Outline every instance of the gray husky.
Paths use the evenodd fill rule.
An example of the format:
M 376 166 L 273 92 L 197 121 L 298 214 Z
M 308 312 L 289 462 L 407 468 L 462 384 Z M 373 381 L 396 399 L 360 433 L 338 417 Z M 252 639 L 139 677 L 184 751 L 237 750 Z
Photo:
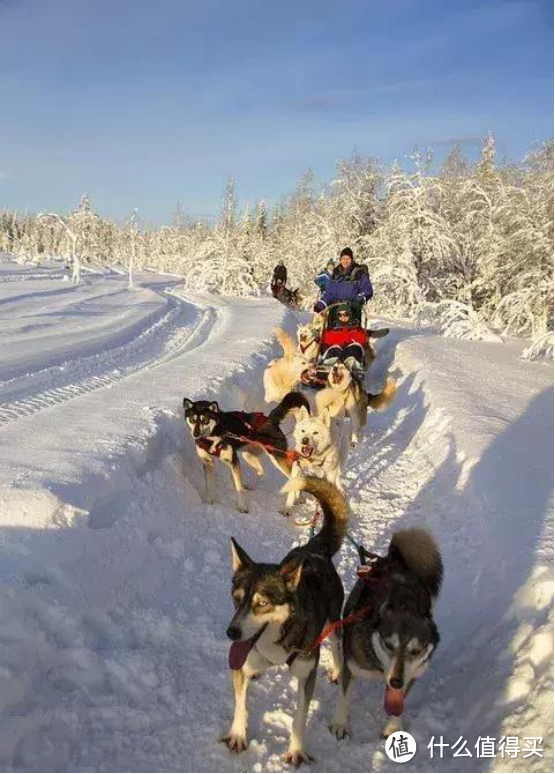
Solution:
M 298 702 L 285 761 L 296 766 L 313 759 L 306 751 L 304 738 L 308 711 L 315 684 L 319 653 L 318 638 L 327 624 L 339 620 L 344 597 L 343 586 L 331 559 L 342 545 L 347 523 L 347 507 L 344 498 L 334 486 L 320 479 L 297 477 L 286 484 L 283 491 L 307 491 L 319 501 L 324 513 L 323 527 L 306 545 L 295 548 L 278 564 L 257 563 L 232 539 L 232 598 L 236 611 L 227 629 L 227 635 L 233 642 L 230 649 L 229 662 L 232 673 L 235 707 L 231 728 L 223 740 L 231 751 L 239 753 L 247 748 L 247 692 L 249 681 L 273 666 L 287 664 L 298 681 Z M 334 667 L 331 677 L 336 680 L 339 676 L 341 665 L 338 637 L 333 636 L 330 640 Z
M 344 661 L 341 682 L 341 696 L 330 729 L 339 740 L 350 734 L 349 709 L 355 679 L 383 679 L 386 684 L 384 708 L 389 717 L 381 736 L 386 737 L 402 728 L 401 717 L 404 710 L 405 699 L 416 678 L 424 672 L 439 641 L 439 634 L 432 617 L 432 604 L 440 591 L 443 574 L 443 565 L 437 545 L 429 533 L 422 529 L 408 529 L 394 533 L 386 558 L 377 557 L 365 575 L 361 575 L 347 601 L 344 616 L 358 613 L 360 618 L 343 628 L 343 645 Z

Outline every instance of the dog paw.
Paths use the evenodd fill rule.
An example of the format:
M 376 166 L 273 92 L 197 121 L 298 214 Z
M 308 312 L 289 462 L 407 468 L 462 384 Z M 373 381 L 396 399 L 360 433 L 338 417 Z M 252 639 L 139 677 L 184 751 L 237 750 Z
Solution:
M 246 750 L 248 746 L 247 740 L 245 736 L 240 734 L 235 734 L 230 732 L 230 733 L 222 737 L 220 741 L 225 744 L 228 748 L 230 752 L 238 754 Z
M 283 508 L 279 510 L 279 512 L 281 515 L 287 518 L 289 518 L 292 514 L 292 509 L 290 509 L 286 507 Z
M 388 721 L 382 730 L 380 735 L 382 739 L 387 739 L 394 733 L 398 731 L 402 730 L 402 723 L 396 718 L 393 720 Z
M 334 723 L 332 722 L 329 727 L 330 733 L 334 736 L 339 740 L 342 740 L 346 738 L 351 736 L 350 726 L 347 724 Z
M 285 754 L 284 758 L 284 762 L 297 768 L 303 763 L 307 764 L 313 762 L 314 758 L 303 750 L 290 750 Z
M 341 670 L 337 669 L 331 669 L 328 673 L 328 677 L 330 682 L 337 685 L 341 674 Z
M 241 513 L 245 513 L 245 514 L 249 513 L 249 509 L 247 505 L 245 504 L 238 504 L 237 507 L 237 511 Z

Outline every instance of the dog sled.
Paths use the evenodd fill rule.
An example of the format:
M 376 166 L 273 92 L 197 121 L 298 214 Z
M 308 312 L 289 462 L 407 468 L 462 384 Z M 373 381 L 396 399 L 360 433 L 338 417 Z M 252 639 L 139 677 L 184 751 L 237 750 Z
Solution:
M 273 297 L 287 307 L 293 310 L 300 310 L 300 304 L 299 289 L 292 290 L 286 287 L 285 283 L 281 280 L 277 279 L 271 283 L 271 290 Z
M 330 373 L 340 358 L 326 358 L 326 353 L 328 346 L 322 343 L 326 331 L 334 329 L 337 324 L 337 312 L 339 308 L 347 306 L 350 310 L 351 319 L 355 324 L 350 327 L 359 331 L 365 331 L 369 339 L 374 332 L 367 330 L 367 315 L 364 307 L 347 302 L 341 302 L 329 306 L 321 316 L 324 320 L 323 325 L 319 330 L 314 329 L 315 339 L 318 343 L 318 350 L 316 355 L 301 374 L 301 387 L 316 390 L 322 389 L 328 385 Z M 369 366 L 375 355 L 372 346 L 367 342 L 362 363 L 363 369 L 355 368 L 351 370 L 353 378 L 362 384 Z M 384 332 L 380 331 L 376 332 L 381 336 L 388 332 L 384 328 Z

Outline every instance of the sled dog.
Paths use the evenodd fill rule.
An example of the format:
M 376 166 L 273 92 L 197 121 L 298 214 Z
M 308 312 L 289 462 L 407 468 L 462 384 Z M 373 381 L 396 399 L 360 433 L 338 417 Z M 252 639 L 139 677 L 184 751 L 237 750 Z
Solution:
M 299 288 L 292 290 L 282 285 L 278 291 L 277 298 L 281 303 L 288 307 L 292 309 L 299 309 L 301 303 L 301 299 L 299 293 Z
M 298 455 L 298 459 L 293 463 L 291 477 L 299 476 L 302 470 L 311 470 L 315 472 L 321 472 L 327 481 L 335 485 L 340 492 L 344 493 L 342 481 L 343 470 L 347 459 L 349 441 L 342 423 L 333 420 L 328 409 L 324 409 L 321 414 L 312 417 L 308 409 L 303 407 L 298 411 L 296 424 L 293 432 L 294 448 Z M 298 491 L 290 490 L 282 515 L 289 516 L 298 498 Z
M 392 378 L 388 378 L 382 391 L 378 394 L 367 393 L 358 380 L 354 378 L 345 364 L 339 362 L 330 369 L 328 376 L 328 387 L 320 391 L 316 396 L 316 404 L 319 415 L 327 407 L 332 416 L 337 416 L 344 408 L 349 418 L 351 429 L 351 444 L 356 446 L 360 429 L 366 425 L 368 408 L 378 411 L 385 410 L 391 403 L 396 392 L 396 384 Z
M 283 350 L 283 356 L 270 362 L 263 375 L 263 382 L 265 390 L 265 401 L 268 403 L 280 401 L 300 383 L 301 373 L 308 367 L 308 361 L 297 351 L 293 340 L 283 329 L 276 329 L 276 336 Z
M 400 531 L 394 534 L 386 558 L 376 557 L 367 574 L 359 577 L 347 601 L 343 617 L 361 612 L 362 618 L 343 628 L 343 647 L 344 659 L 341 680 L 341 695 L 330 729 L 339 740 L 350 734 L 349 709 L 355 679 L 382 679 L 386 684 L 384 708 L 389 718 L 382 732 L 383 738 L 402 729 L 402 716 L 406 697 L 415 680 L 424 672 L 440 639 L 436 625 L 432 617 L 432 605 L 440 591 L 443 575 L 443 565 L 439 550 L 432 536 L 426 530 L 414 528 Z
M 306 545 L 295 548 L 278 564 L 256 562 L 232 539 L 232 596 L 235 612 L 227 629 L 227 636 L 232 642 L 229 654 L 235 704 L 233 720 L 229 731 L 222 739 L 231 751 L 239 753 L 247 748 L 247 690 L 250 679 L 261 674 L 271 666 L 287 664 L 298 681 L 298 700 L 285 761 L 297 766 L 312 759 L 305 749 L 305 732 L 307 715 L 315 684 L 320 649 L 316 641 L 326 625 L 340 619 L 344 595 L 342 584 L 331 559 L 342 545 L 347 525 L 347 508 L 343 496 L 329 483 L 320 479 L 299 477 L 288 482 L 282 491 L 306 491 L 316 497 L 324 511 L 323 527 Z M 338 636 L 331 639 L 333 663 L 332 680 L 339 677 L 341 662 L 338 647 Z
M 291 463 L 287 454 L 287 441 L 280 425 L 287 416 L 308 405 L 307 399 L 299 393 L 290 393 L 284 397 L 280 404 L 272 410 L 268 417 L 263 414 L 221 410 L 216 401 L 193 401 L 185 398 L 183 404 L 185 421 L 195 442 L 196 450 L 203 464 L 206 492 L 206 501 L 213 504 L 216 500 L 216 492 L 214 474 L 214 458 L 219 459 L 230 468 L 234 485 L 237 493 L 237 509 L 242 512 L 248 512 L 248 508 L 238 458 L 239 450 L 246 463 L 254 469 L 259 476 L 263 475 L 264 470 L 259 456 L 265 451 L 273 463 L 288 478 L 291 472 Z
M 297 330 L 298 354 L 307 361 L 314 361 L 318 356 L 320 344 L 321 326 L 316 327 L 312 324 L 300 325 Z
M 367 371 L 372 362 L 376 358 L 376 353 L 374 345 L 371 339 L 381 338 L 389 334 L 389 328 L 383 328 L 381 329 L 367 329 L 368 341 L 365 349 L 364 360 L 364 370 Z

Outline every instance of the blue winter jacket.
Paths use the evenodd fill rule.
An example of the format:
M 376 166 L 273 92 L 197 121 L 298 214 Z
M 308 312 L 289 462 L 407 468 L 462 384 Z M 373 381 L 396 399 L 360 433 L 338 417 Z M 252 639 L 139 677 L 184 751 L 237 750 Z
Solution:
M 364 265 L 353 263 L 349 270 L 346 274 L 341 267 L 337 268 L 331 278 L 323 292 L 321 300 L 315 306 L 315 311 L 322 311 L 326 306 L 343 301 L 349 301 L 361 305 L 372 298 L 373 294 L 373 288 L 368 273 L 367 267 Z

